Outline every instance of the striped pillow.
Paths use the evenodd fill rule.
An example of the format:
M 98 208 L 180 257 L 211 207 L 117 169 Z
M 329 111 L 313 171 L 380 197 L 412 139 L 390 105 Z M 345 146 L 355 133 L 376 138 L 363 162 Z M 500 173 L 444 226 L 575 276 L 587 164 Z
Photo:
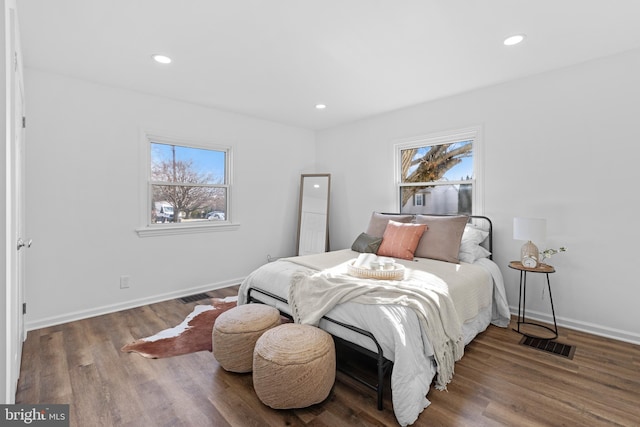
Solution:
M 387 225 L 379 248 L 376 255 L 413 260 L 415 250 L 419 242 L 421 237 L 427 228 L 425 224 L 402 223 L 390 220 Z

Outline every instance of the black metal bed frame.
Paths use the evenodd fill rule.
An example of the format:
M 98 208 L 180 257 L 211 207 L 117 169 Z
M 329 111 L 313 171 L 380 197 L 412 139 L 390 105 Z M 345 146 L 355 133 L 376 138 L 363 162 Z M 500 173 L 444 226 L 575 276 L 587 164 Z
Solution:
M 357 327 L 336 320 L 323 315 L 322 319 L 344 328 L 360 334 L 372 340 L 379 352 L 376 353 L 364 347 L 332 334 L 332 336 L 342 344 L 360 353 L 376 360 L 377 364 L 377 384 L 371 384 L 366 379 L 338 367 L 340 371 L 367 387 L 377 392 L 377 406 L 378 410 L 383 410 L 383 401 L 384 379 L 387 373 L 393 367 L 393 362 L 384 357 L 383 350 L 373 333 Z M 267 303 L 252 295 L 252 291 L 256 292 L 286 304 L 289 304 L 288 300 L 272 293 L 259 288 L 254 288 L 250 287 L 247 292 L 247 299 L 248 303 L 258 303 L 267 304 Z M 489 234 L 487 238 L 487 248 L 492 254 L 493 229 L 492 222 L 488 217 L 479 215 L 470 215 L 468 219 L 481 219 L 487 222 Z M 291 315 L 280 310 L 281 314 L 291 319 Z M 492 255 L 489 255 L 489 259 L 492 259 Z M 386 214 L 389 215 L 399 215 L 397 214 Z M 436 216 L 445 216 L 443 215 L 433 215 Z

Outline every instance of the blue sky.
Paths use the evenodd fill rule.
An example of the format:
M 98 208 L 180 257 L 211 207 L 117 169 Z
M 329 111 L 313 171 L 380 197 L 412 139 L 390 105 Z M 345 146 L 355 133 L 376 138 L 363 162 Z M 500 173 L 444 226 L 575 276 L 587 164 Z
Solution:
M 468 177 L 466 176 L 473 177 L 473 159 L 470 157 L 466 157 L 461 159 L 461 163 L 460 163 L 449 170 L 444 176 L 449 180 L 458 180 Z
M 181 146 L 175 146 L 176 161 L 192 161 L 192 165 L 198 173 L 206 174 L 210 173 L 213 178 L 213 183 L 224 183 L 225 153 L 226 152 Z M 172 149 L 173 145 L 151 142 L 151 162 L 171 161 L 173 157 Z

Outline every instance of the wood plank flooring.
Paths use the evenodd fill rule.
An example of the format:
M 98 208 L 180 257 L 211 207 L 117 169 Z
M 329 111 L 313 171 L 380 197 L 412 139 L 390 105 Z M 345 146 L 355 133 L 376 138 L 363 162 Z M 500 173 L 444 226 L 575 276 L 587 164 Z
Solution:
M 178 299 L 29 332 L 25 343 L 16 403 L 69 403 L 71 426 L 243 426 L 397 426 L 388 390 L 383 411 L 377 411 L 375 404 L 375 393 L 340 373 L 327 400 L 311 407 L 297 410 L 273 410 L 263 405 L 253 391 L 251 374 L 231 374 L 220 368 L 212 354 L 206 351 L 172 358 L 149 360 L 136 354 L 119 352 L 122 345 L 181 323 L 196 303 L 183 304 Z M 432 389 L 427 396 L 432 403 L 418 418 L 415 426 L 640 426 L 640 346 L 594 336 L 561 328 L 558 341 L 577 346 L 574 357 L 570 360 L 519 345 L 521 336 L 510 329 L 491 326 L 466 348 L 464 357 L 456 365 L 454 379 L 445 393 Z M 236 295 L 237 286 L 208 293 L 216 297 Z

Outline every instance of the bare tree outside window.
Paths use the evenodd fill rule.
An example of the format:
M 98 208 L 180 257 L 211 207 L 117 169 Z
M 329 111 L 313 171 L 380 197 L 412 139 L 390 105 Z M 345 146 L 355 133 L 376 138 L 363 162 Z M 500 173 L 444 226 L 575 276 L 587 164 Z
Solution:
M 452 142 L 427 144 L 422 141 L 415 144 L 405 144 L 398 150 L 400 211 L 408 213 L 439 214 L 472 214 L 473 204 L 472 196 L 474 180 L 473 172 L 474 152 L 474 140 L 459 140 Z
M 151 223 L 166 223 L 212 221 L 224 221 L 228 219 L 227 151 L 223 150 L 213 150 L 165 143 L 151 142 L 150 188 L 151 192 Z

